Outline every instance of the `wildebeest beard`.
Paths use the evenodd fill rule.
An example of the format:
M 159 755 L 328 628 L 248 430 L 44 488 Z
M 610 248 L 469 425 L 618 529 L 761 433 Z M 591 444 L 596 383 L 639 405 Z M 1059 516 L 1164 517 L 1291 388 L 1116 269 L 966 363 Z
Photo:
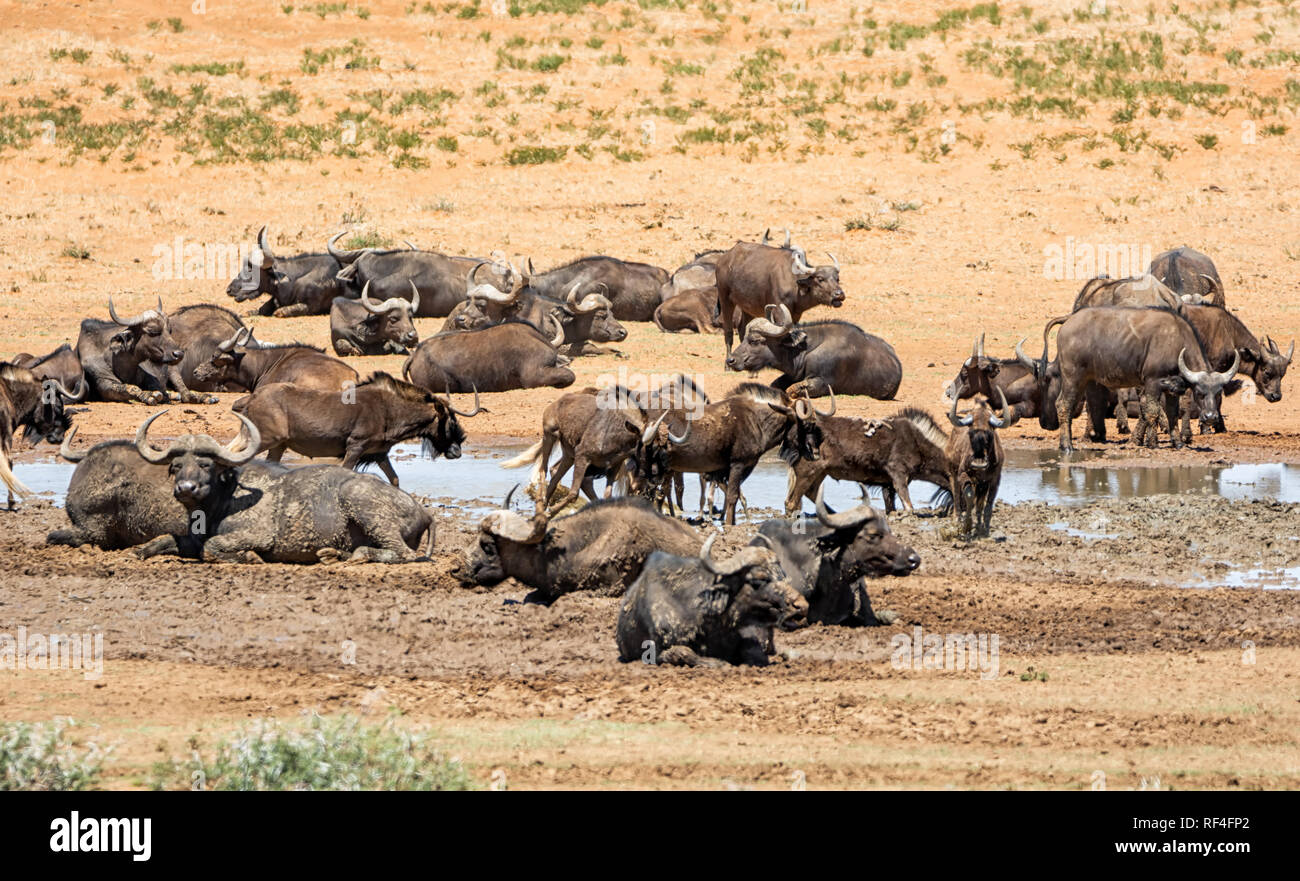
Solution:
M 788 428 L 783 436 L 778 456 L 793 469 L 803 459 L 814 460 L 819 458 L 819 449 L 824 437 L 823 432 L 818 424 L 797 419 L 794 424 Z

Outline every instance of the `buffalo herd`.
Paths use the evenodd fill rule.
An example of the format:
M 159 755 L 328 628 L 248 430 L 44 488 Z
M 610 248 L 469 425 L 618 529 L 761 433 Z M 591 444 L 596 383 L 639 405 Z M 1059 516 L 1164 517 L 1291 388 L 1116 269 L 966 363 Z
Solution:
M 940 513 L 951 512 L 965 538 L 987 537 L 1005 457 L 998 430 L 1031 417 L 1073 451 L 1072 421 L 1087 410 L 1089 438 L 1104 440 L 1108 418 L 1137 445 L 1154 446 L 1163 429 L 1177 448 L 1190 440 L 1193 417 L 1205 432 L 1223 431 L 1222 400 L 1249 379 L 1268 402 L 1276 402 L 1295 349 L 1255 335 L 1225 307 L 1224 285 L 1210 258 L 1186 247 L 1162 254 L 1137 278 L 1087 280 L 1069 312 L 1046 322 L 1041 356 L 989 357 L 981 335 L 948 390 L 948 427 L 914 406 L 877 420 L 837 416 L 837 393 L 893 401 L 903 380 L 902 364 L 890 343 L 845 320 L 803 320 L 808 311 L 845 303 L 838 258 L 817 265 L 786 235 L 700 253 L 675 271 L 604 256 L 586 257 L 542 273 L 496 252 L 486 258 L 447 255 L 415 247 L 341 249 L 336 234 L 322 252 L 278 257 L 264 226 L 226 292 L 238 303 L 268 298 L 252 313 L 263 317 L 328 316 L 333 354 L 297 342 L 264 342 L 235 312 L 216 306 L 157 307 L 124 318 L 109 298 L 106 318 L 85 318 L 75 345 L 0 363 L 0 473 L 12 507 L 30 492 L 11 470 L 14 433 L 60 445 L 62 457 L 76 464 L 67 492 L 68 527 L 50 532 L 48 543 L 240 563 L 405 562 L 428 559 L 434 547 L 434 518 L 400 484 L 389 453 L 398 443 L 419 441 L 428 456 L 457 459 L 467 436 L 461 421 L 486 411 L 481 394 L 575 384 L 572 362 L 627 339 L 626 322 L 653 322 L 660 332 L 722 333 L 727 370 L 779 373 L 772 383 L 744 382 L 716 399 L 680 373 L 653 390 L 609 386 L 564 392 L 545 408 L 539 441 L 504 467 L 530 467 L 531 515 L 505 505 L 485 516 L 452 571 L 463 584 L 488 587 L 513 578 L 543 603 L 575 590 L 621 596 L 616 635 L 620 659 L 689 665 L 764 664 L 775 651 L 773 632 L 805 625 L 876 625 L 867 580 L 913 573 L 921 559 L 891 533 L 885 513 L 914 510 L 909 485 L 918 479 L 939 486 Z M 219 392 L 243 392 L 231 407 L 240 427 L 229 443 L 189 433 L 157 446 L 148 435 L 161 411 L 144 420 L 135 437 L 75 449 L 70 404 L 95 401 L 212 404 Z M 764 456 L 773 452 L 790 467 L 784 517 L 761 522 L 751 543 L 726 555 L 714 552 L 718 529 L 699 530 L 680 517 L 686 474 L 697 474 L 706 522 L 720 489 L 722 526 L 735 524 L 744 483 Z M 825 478 L 881 488 L 885 514 L 865 503 L 837 513 L 824 501 Z M 355 358 L 404 354 L 401 379 L 380 371 L 362 380 Z M 440 332 L 420 339 L 415 318 L 445 318 Z M 285 451 L 341 464 L 282 465 Z M 474 396 L 473 408 L 458 409 L 452 395 Z M 373 463 L 387 479 L 357 472 Z

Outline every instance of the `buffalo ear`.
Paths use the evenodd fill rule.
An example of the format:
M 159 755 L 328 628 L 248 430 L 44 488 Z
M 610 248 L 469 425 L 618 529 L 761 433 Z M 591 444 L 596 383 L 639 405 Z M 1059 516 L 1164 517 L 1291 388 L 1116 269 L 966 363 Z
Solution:
M 110 340 L 110 350 L 115 353 L 130 350 L 132 331 L 128 329 L 115 334 Z
M 1180 395 L 1187 390 L 1188 386 L 1187 382 L 1180 376 L 1176 377 L 1167 377 L 1159 381 L 1158 385 L 1163 392 L 1174 395 Z
M 1252 351 L 1247 348 L 1239 348 L 1238 351 L 1243 366 L 1247 363 L 1255 363 L 1256 359 Z
M 789 337 L 790 347 L 799 350 L 807 349 L 807 337 L 805 332 L 801 331 L 792 331 Z
M 984 368 L 984 372 L 989 379 L 996 377 L 1000 373 L 1001 365 L 991 360 Z
M 630 433 L 639 436 L 642 430 L 642 427 L 637 425 L 630 419 L 625 419 L 625 426 Z

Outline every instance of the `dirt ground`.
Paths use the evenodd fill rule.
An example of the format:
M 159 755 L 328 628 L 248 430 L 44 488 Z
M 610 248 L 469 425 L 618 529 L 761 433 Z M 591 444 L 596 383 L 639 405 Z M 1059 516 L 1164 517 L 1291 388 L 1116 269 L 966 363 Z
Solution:
M 228 277 L 159 278 L 157 260 L 177 243 L 247 243 L 267 223 L 277 254 L 320 249 L 336 230 L 474 255 L 501 249 L 547 267 L 593 252 L 677 267 L 698 252 L 788 226 L 814 259 L 837 255 L 848 303 L 833 313 L 889 340 L 905 365 L 897 402 L 841 397 L 841 413 L 886 415 L 909 403 L 940 413 L 943 390 L 982 331 L 990 353 L 1009 356 L 1019 338 L 1037 353 L 1046 319 L 1067 312 L 1087 273 L 1051 271 L 1052 249 L 1116 244 L 1147 255 L 1187 243 L 1214 256 L 1234 312 L 1285 348 L 1300 332 L 1296 55 L 1300 26 L 1289 6 L 1265 3 L 1242 10 L 1167 4 L 1088 15 L 1053 1 L 938 26 L 947 7 L 908 1 L 869 10 L 781 4 L 538 3 L 425 5 L 390 3 L 182 10 L 179 29 L 145 2 L 64 6 L 4 0 L 10 63 L 1 90 L 0 358 L 76 342 L 78 321 L 153 304 L 222 303 Z M 245 567 L 137 560 L 129 554 L 44 547 L 64 513 L 39 502 L 0 516 L 0 631 L 104 631 L 107 660 L 103 679 L 40 671 L 0 673 L 0 717 L 37 720 L 70 715 L 119 745 L 108 768 L 110 786 L 142 786 L 149 765 L 262 715 L 399 709 L 409 725 L 436 730 L 481 779 L 502 768 L 513 787 L 790 787 L 935 787 L 1088 788 L 1102 770 L 1110 787 L 1298 787 L 1300 591 L 1212 588 L 1229 569 L 1298 567 L 1297 506 L 1167 496 L 1058 510 L 1032 504 L 997 510 L 993 541 L 954 543 L 931 518 L 898 517 L 893 525 L 923 556 L 918 574 L 873 585 L 873 601 L 899 618 L 882 629 L 813 628 L 779 637 L 785 656 L 764 670 L 686 671 L 618 664 L 613 639 L 616 598 L 572 596 L 543 608 L 518 585 L 467 591 L 448 577 L 451 556 L 476 528 L 468 515 L 446 519 L 433 563 L 394 567 Z M 1300 462 L 1300 412 L 1293 375 L 1276 405 L 1245 392 L 1224 405 L 1231 433 L 1199 438 L 1189 451 L 1107 445 L 1106 464 Z M 576 360 L 577 386 L 687 372 L 714 395 L 745 378 L 723 372 L 721 337 L 660 334 L 652 324 L 631 324 L 620 354 Z M 919 626 L 927 633 L 996 633 L 1001 651 L 997 675 L 894 667 L 890 640 Z M 469 421 L 470 446 L 533 435 L 556 389 L 485 395 L 488 412 Z M 94 403 L 77 414 L 78 445 L 134 433 L 147 407 Z M 217 406 L 175 406 L 153 432 L 234 434 L 228 394 Z M 252 319 L 260 339 L 329 345 L 327 318 Z M 1028 423 L 1008 431 L 1008 444 L 1054 449 L 1056 437 Z M 393 356 L 355 362 L 360 372 L 401 370 Z M 316 127 L 329 129 L 319 150 L 295 157 Z M 521 148 L 566 150 L 536 165 Z M 752 524 L 727 532 L 728 547 L 747 541 Z M 1059 524 L 1112 538 L 1074 537 Z M 48 451 L 20 449 L 22 466 Z

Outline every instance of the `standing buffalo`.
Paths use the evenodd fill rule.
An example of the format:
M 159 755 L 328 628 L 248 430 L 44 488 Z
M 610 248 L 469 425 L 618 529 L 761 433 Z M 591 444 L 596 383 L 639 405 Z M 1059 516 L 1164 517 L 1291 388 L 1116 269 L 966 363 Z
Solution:
M 118 317 L 110 297 L 109 312 L 112 320 L 107 322 L 95 319 L 82 320 L 76 351 L 90 385 L 91 399 L 106 401 L 136 401 L 152 405 L 167 401 L 164 379 L 146 370 L 146 366 L 161 372 L 171 365 L 180 364 L 185 354 L 173 339 L 168 318 L 159 299 L 158 307 L 127 319 Z
M 259 307 L 258 313 L 264 316 L 287 317 L 328 314 L 333 299 L 346 293 L 345 287 L 336 277 L 342 267 L 330 254 L 304 254 L 293 257 L 278 257 L 273 255 L 265 225 L 258 234 L 258 247 L 252 250 L 241 268 L 239 275 L 230 282 L 226 293 L 240 303 L 267 294 L 271 297 Z
M 613 317 L 621 321 L 651 321 L 655 308 L 659 305 L 661 288 L 670 280 L 667 270 L 647 264 L 627 261 L 605 256 L 588 256 L 543 273 L 532 274 L 530 262 L 527 283 L 534 292 L 558 300 L 576 284 L 586 291 L 602 284 L 611 304 Z
M 948 415 L 954 429 L 947 442 L 946 453 L 950 470 L 948 490 L 953 499 L 954 515 L 960 520 L 962 536 L 989 536 L 992 512 L 1000 482 L 1004 456 L 997 430 L 1012 423 L 1006 399 L 1001 396 L 1001 416 L 995 416 L 985 400 L 980 400 L 968 415 L 959 417 L 957 413 L 958 402 L 954 398 Z
M 694 531 L 681 521 L 662 516 L 642 499 L 622 498 L 595 502 L 575 513 L 552 521 L 540 510 L 530 519 L 509 509 L 509 494 L 502 510 L 492 512 L 481 523 L 478 538 L 468 546 L 453 572 L 462 582 L 491 587 L 510 577 L 533 589 L 547 603 L 570 591 L 589 590 L 619 596 L 640 574 L 647 558 L 657 550 L 684 556 L 693 553 L 700 540 Z
M 340 457 L 344 468 L 355 469 L 375 463 L 395 487 L 399 480 L 387 455 L 396 443 L 419 439 L 432 459 L 444 454 L 449 459 L 459 458 L 466 435 L 456 416 L 472 417 L 483 411 L 476 394 L 474 411 L 457 411 L 448 399 L 382 373 L 375 373 L 370 379 L 343 393 L 313 389 L 287 383 L 266 385 L 233 403 L 234 411 L 245 416 L 260 429 L 259 452 L 268 451 L 268 461 L 279 462 L 287 448 L 311 458 Z
M 789 629 L 802 622 L 808 603 L 792 588 L 772 549 L 748 546 L 726 561 L 715 560 L 711 554 L 716 532 L 706 539 L 697 558 L 656 551 L 651 555 L 637 580 L 628 588 L 620 606 L 616 635 L 620 660 L 626 663 L 640 658 L 651 663 L 688 666 L 723 666 L 729 664 L 766 665 L 768 656 L 775 653 L 774 630 L 778 627 Z
M 566 366 L 569 362 L 535 326 L 521 322 L 511 321 L 502 324 L 460 333 L 442 333 L 422 341 L 403 365 L 403 376 L 412 383 L 435 392 L 466 393 L 472 391 L 495 392 L 548 386 L 562 388 L 572 385 L 577 377 Z
M 839 514 L 827 510 L 820 487 L 816 497 L 816 513 L 789 520 L 766 520 L 751 545 L 764 540 L 775 549 L 782 569 L 808 604 L 807 620 L 813 623 L 859 625 L 881 624 L 872 610 L 865 579 L 887 576 L 907 576 L 918 568 L 921 560 L 914 550 L 898 541 L 890 530 L 884 516 L 868 505 L 861 505 Z
M 37 442 L 44 439 L 51 443 L 60 443 L 70 424 L 70 419 L 64 408 L 64 401 L 79 401 L 86 393 L 84 381 L 75 394 L 67 390 L 56 379 L 41 380 L 30 369 L 0 362 L 0 482 L 4 483 L 8 492 L 8 506 L 12 511 L 17 497 L 25 497 L 33 493 L 12 474 L 13 437 L 16 430 L 22 427 L 25 438 L 35 436 Z
M 368 298 L 368 283 L 359 300 L 340 297 L 334 299 L 330 309 L 331 344 L 338 356 L 404 354 L 418 343 L 418 334 L 411 318 L 419 309 L 419 294 L 412 282 L 413 299 L 393 298 L 377 303 Z
M 434 252 L 418 250 L 386 250 L 362 249 L 351 251 L 336 250 L 334 245 L 341 233 L 332 238 L 328 245 L 329 252 L 344 267 L 339 273 L 339 279 L 347 284 L 347 289 L 358 294 L 370 283 L 373 296 L 381 300 L 408 296 L 414 288 L 420 295 L 420 309 L 414 313 L 419 317 L 446 317 L 464 299 L 469 276 L 479 265 L 487 263 L 493 283 L 502 290 L 511 290 L 514 271 L 506 263 L 493 263 L 477 258 L 449 256 Z
M 838 260 L 832 255 L 833 266 L 809 266 L 801 248 L 776 248 L 761 244 L 739 242 L 717 260 L 716 278 L 727 356 L 731 354 L 733 339 L 733 310 L 740 313 L 735 327 L 743 338 L 750 319 L 763 317 L 768 305 L 785 305 L 793 322 L 798 322 L 807 310 L 819 305 L 842 306 L 846 296 L 840 285 Z
M 726 359 L 728 369 L 753 373 L 765 368 L 781 370 L 782 376 L 772 383 L 774 387 L 787 390 L 794 396 L 808 395 L 814 397 L 825 395 L 833 387 L 843 394 L 864 395 L 883 400 L 892 400 L 901 384 L 902 368 L 893 346 L 847 322 L 825 321 L 795 324 L 789 311 L 784 305 L 768 306 L 768 317 L 756 319 L 748 325 L 741 344 Z
M 1061 387 L 1057 400 L 1061 451 L 1073 452 L 1070 417 L 1082 391 L 1090 381 L 1108 389 L 1139 387 L 1143 390 L 1142 414 L 1131 441 L 1154 447 L 1162 399 L 1174 447 L 1183 446 L 1175 428 L 1178 421 L 1178 397 L 1191 389 L 1201 410 L 1201 421 L 1212 424 L 1217 421 L 1217 396 L 1236 373 L 1241 355 L 1234 350 L 1234 361 L 1227 372 L 1215 372 L 1208 365 L 1195 330 L 1183 317 L 1169 310 L 1157 308 L 1103 307 L 1083 310 L 1051 320 L 1044 328 L 1044 355 L 1041 363 L 1046 366 L 1047 338 L 1052 327 L 1061 325 L 1057 340 Z
M 1184 315 L 1195 330 L 1210 368 L 1214 370 L 1227 370 L 1235 354 L 1240 360 L 1240 372 L 1249 377 L 1266 400 L 1274 404 L 1282 399 L 1281 384 L 1294 354 L 1295 344 L 1294 339 L 1286 354 L 1282 354 L 1272 338 L 1256 338 L 1242 321 L 1222 307 L 1203 305 L 1187 306 Z M 1221 406 L 1215 408 L 1219 415 L 1213 424 L 1203 424 L 1203 428 L 1225 432 Z M 1190 441 L 1190 428 L 1186 421 L 1189 415 L 1184 412 L 1183 438 Z M 1239 383 L 1235 381 L 1225 386 L 1225 393 L 1234 393 Z
M 240 453 L 205 435 L 185 434 L 160 451 L 146 444 L 149 425 L 163 413 L 157 413 L 140 425 L 135 442 L 137 452 L 147 463 L 168 466 L 174 495 L 190 516 L 185 536 L 162 535 L 135 550 L 142 559 L 161 554 L 198 555 L 207 561 L 303 563 L 326 562 L 408 562 L 426 558 L 435 543 L 433 518 L 411 496 L 371 475 L 362 475 L 331 464 L 288 469 L 275 463 L 251 462 L 260 442 L 256 426 L 240 415 L 248 441 Z M 419 553 L 422 538 L 426 538 L 424 556 Z
M 1211 259 L 1205 254 L 1185 246 L 1158 254 L 1152 261 L 1147 273 L 1154 276 L 1186 302 L 1196 304 L 1206 304 L 1223 307 L 1226 301 L 1223 283 Z
M 47 543 L 77 547 L 90 543 L 104 550 L 116 550 L 141 545 L 165 535 L 172 536 L 188 555 L 197 555 L 197 546 L 189 537 L 190 516 L 173 494 L 170 474 L 167 464 L 152 464 L 143 459 L 131 440 L 112 440 L 97 444 L 87 451 L 73 451 L 70 445 L 77 431 L 74 427 L 64 440 L 59 453 L 65 460 L 77 463 L 67 489 L 65 507 L 72 528 L 49 532 Z
M 357 384 L 358 374 L 352 367 L 314 347 L 296 343 L 279 345 L 271 344 L 256 345 L 250 328 L 244 328 L 229 339 L 219 343 L 209 360 L 195 369 L 196 380 L 228 387 L 235 386 L 250 391 L 274 383 L 292 383 L 299 386 L 332 391 L 336 394 Z

